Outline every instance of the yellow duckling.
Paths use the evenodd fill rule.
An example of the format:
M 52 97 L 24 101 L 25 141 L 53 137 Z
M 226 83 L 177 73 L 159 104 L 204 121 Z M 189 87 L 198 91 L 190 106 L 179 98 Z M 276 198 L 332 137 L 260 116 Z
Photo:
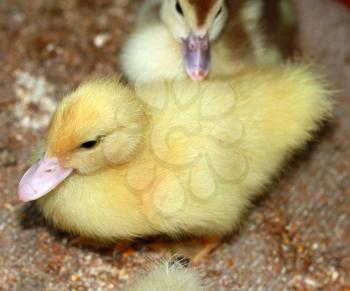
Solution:
M 289 0 L 279 0 L 275 1 L 263 0 L 238 0 L 233 1 L 215 0 L 146 0 L 139 11 L 134 31 L 126 41 L 121 54 L 121 66 L 123 72 L 131 82 L 149 82 L 166 78 L 168 79 L 185 78 L 186 74 L 195 81 L 202 81 L 209 73 L 213 76 L 231 74 L 239 71 L 246 66 L 254 64 L 264 64 L 281 61 L 283 55 L 290 54 L 295 36 L 295 27 L 296 19 L 293 7 Z
M 19 186 L 19 196 L 23 201 L 38 200 L 45 216 L 59 228 L 86 236 L 105 240 L 126 239 L 151 235 L 164 234 L 174 237 L 189 234 L 197 236 L 208 235 L 222 235 L 232 232 L 253 197 L 278 173 L 287 157 L 306 143 L 331 110 L 331 104 L 320 80 L 304 66 L 287 65 L 250 70 L 230 78 L 193 83 L 189 80 L 151 84 L 138 87 L 134 90 L 114 80 L 98 80 L 87 82 L 62 100 L 55 113 L 48 131 L 46 151 L 42 158 L 24 175 Z

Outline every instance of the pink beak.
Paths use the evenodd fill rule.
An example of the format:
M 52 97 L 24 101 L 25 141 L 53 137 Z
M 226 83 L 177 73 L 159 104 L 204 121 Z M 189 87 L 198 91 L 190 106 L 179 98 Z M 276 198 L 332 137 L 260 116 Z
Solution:
M 195 35 L 192 32 L 187 39 L 183 40 L 184 54 L 186 72 L 190 77 L 194 81 L 201 81 L 205 79 L 209 72 L 210 62 L 211 57 L 210 50 L 210 45 L 208 33 L 203 37 Z
M 61 167 L 57 159 L 58 158 L 50 158 L 45 155 L 25 173 L 21 180 L 19 184 L 18 191 L 19 199 L 25 202 L 32 201 L 38 199 L 42 197 L 51 191 L 55 188 L 73 172 L 73 168 L 65 168 Z

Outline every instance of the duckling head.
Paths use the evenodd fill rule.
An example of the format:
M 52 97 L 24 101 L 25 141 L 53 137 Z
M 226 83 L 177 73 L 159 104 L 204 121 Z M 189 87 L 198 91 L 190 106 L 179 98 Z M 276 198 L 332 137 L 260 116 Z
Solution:
M 74 92 L 63 99 L 59 105 L 51 121 L 48 131 L 45 152 L 38 162 L 27 171 L 21 180 L 18 193 L 21 200 L 25 202 L 35 200 L 49 193 L 74 172 L 81 175 L 88 175 L 104 168 L 121 165 L 133 159 L 141 149 L 145 124 L 145 118 L 141 109 L 135 99 L 132 91 L 128 88 L 115 81 L 103 81 L 99 80 L 85 83 Z
M 228 10 L 224 0 L 164 0 L 161 9 L 161 19 L 168 27 L 176 39 L 183 43 L 185 69 L 190 78 L 195 81 L 202 81 L 208 75 L 210 68 L 210 47 L 212 42 L 219 36 L 223 29 L 228 16 Z

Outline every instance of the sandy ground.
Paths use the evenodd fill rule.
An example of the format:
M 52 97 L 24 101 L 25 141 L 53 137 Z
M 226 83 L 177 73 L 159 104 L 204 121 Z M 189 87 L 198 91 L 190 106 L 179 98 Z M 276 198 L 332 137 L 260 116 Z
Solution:
M 118 69 L 118 52 L 123 38 L 129 30 L 133 19 L 129 0 L 73 0 L 69 1 L 37 0 L 1 0 L 0 5 L 0 227 L 0 290 L 121 290 L 136 277 L 141 269 L 163 253 L 149 242 L 137 242 L 129 246 L 125 245 L 116 249 L 76 245 L 72 236 L 55 231 L 46 224 L 33 205 L 23 206 L 16 198 L 16 185 L 21 175 L 30 163 L 30 154 L 41 140 L 57 99 L 92 73 L 115 73 Z M 296 0 L 300 18 L 301 44 L 306 58 L 324 70 L 339 92 L 334 94 L 337 105 L 335 116 L 328 126 L 319 134 L 318 139 L 287 168 L 282 176 L 246 216 L 239 231 L 225 241 L 197 267 L 210 290 L 350 290 L 350 58 L 350 13 L 342 5 L 330 0 Z M 189 252 L 201 245 L 200 241 L 178 243 L 177 247 Z

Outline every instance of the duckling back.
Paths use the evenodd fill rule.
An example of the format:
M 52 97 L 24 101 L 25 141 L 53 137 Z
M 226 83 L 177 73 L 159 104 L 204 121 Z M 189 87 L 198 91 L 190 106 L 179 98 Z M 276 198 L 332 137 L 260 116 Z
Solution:
M 210 233 L 222 234 L 231 231 L 253 196 L 260 192 L 282 168 L 287 157 L 311 139 L 313 132 L 319 128 L 320 122 L 327 117 L 331 109 L 331 104 L 321 81 L 305 66 L 289 65 L 273 67 L 256 68 L 230 78 L 213 80 L 194 85 L 191 81 L 173 82 L 165 81 L 161 84 L 150 84 L 137 88 L 138 96 L 146 104 L 152 126 L 147 134 L 149 138 L 148 151 L 153 160 L 154 182 L 151 192 L 145 193 L 143 203 L 144 212 L 152 223 L 164 232 L 176 235 L 185 231 L 199 235 Z M 143 172 L 138 168 L 137 173 Z

